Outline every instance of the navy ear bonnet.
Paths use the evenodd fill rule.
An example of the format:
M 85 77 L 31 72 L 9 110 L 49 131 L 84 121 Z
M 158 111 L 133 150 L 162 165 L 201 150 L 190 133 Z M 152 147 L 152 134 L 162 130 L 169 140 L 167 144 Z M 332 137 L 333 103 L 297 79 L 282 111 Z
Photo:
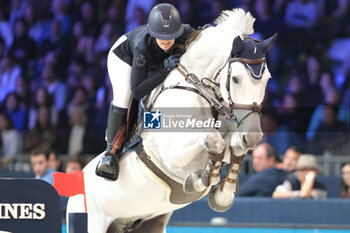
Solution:
M 232 52 L 231 57 L 236 58 L 242 58 L 250 60 L 262 59 L 262 58 L 266 57 L 267 52 L 270 50 L 277 38 L 277 34 L 274 34 L 273 36 L 265 40 L 260 42 L 260 41 L 249 38 L 244 38 L 243 41 L 239 35 L 234 39 L 232 47 Z M 258 80 L 261 79 L 265 69 L 265 61 L 260 64 L 248 64 L 243 62 L 246 68 L 250 71 L 253 78 Z

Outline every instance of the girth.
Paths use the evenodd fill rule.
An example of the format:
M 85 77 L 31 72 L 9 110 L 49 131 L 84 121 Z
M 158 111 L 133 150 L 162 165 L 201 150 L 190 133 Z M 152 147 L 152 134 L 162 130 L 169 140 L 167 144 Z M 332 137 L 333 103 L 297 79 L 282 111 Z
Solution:
M 169 187 L 170 188 L 170 192 L 169 201 L 174 204 L 187 204 L 197 200 L 204 196 L 208 190 L 205 190 L 201 192 L 190 194 L 184 192 L 183 189 L 183 184 L 176 181 L 163 172 L 152 160 L 150 156 L 146 154 L 145 150 L 142 150 L 139 156 L 140 159 L 147 167 L 149 169 L 158 177 L 166 183 Z

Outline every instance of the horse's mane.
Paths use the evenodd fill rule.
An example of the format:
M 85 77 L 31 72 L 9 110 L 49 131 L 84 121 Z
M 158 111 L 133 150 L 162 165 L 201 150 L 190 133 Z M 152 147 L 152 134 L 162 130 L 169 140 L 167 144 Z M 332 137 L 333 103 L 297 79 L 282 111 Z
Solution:
M 249 12 L 245 12 L 243 9 L 237 8 L 236 9 L 230 10 L 224 10 L 220 15 L 214 22 L 217 25 L 222 25 L 227 26 L 229 30 L 232 30 L 232 28 L 237 28 L 238 34 L 247 35 L 253 34 L 254 32 L 253 25 L 255 20 Z M 203 29 L 199 30 L 196 30 L 186 41 L 184 45 L 176 44 L 175 43 L 175 47 L 181 52 L 184 53 L 188 47 L 193 42 L 197 40 Z
M 255 20 L 250 13 L 251 12 L 246 12 L 242 9 L 238 8 L 231 10 L 224 10 L 220 15 L 214 22 L 219 26 L 222 27 L 227 27 L 227 31 L 232 31 L 233 27 L 240 34 L 244 35 L 249 35 L 254 33 L 253 25 Z
M 221 14 L 215 21 L 217 25 L 214 27 L 209 27 L 203 30 L 200 30 L 195 33 L 187 40 L 185 45 L 186 51 L 181 59 L 181 63 L 193 72 L 197 72 L 197 75 L 211 76 L 216 70 L 224 64 L 230 54 L 234 38 L 239 35 L 242 36 L 251 34 L 254 32 L 253 25 L 255 20 L 249 12 L 246 12 L 242 9 L 235 9 L 231 10 L 224 10 Z

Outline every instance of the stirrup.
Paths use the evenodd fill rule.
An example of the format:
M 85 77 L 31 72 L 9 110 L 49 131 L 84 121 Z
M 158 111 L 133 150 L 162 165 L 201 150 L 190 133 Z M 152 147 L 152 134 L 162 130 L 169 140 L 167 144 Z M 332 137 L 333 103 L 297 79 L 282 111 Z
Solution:
M 116 159 L 116 156 L 109 154 L 105 154 L 99 161 L 96 167 L 95 173 L 97 175 L 114 181 L 118 179 L 119 173 L 119 161 L 117 157 Z

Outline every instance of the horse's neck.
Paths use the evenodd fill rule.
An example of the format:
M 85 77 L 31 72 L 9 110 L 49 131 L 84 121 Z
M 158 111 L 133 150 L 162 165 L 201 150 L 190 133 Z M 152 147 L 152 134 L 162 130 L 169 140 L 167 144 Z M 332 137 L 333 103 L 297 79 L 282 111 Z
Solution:
M 230 54 L 232 42 L 227 36 L 215 27 L 206 29 L 202 32 L 198 39 L 189 46 L 186 52 L 181 59 L 181 63 L 187 68 L 189 72 L 193 73 L 200 77 L 205 77 L 210 79 L 214 78 L 215 74 L 225 63 Z

